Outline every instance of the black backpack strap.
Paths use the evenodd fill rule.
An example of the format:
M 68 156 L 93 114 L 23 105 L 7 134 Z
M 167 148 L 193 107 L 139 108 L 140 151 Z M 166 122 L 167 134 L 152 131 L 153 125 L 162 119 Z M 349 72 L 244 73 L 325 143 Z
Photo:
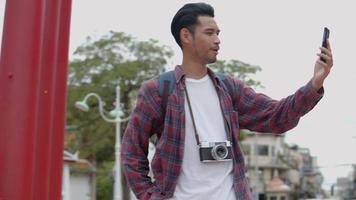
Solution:
M 162 97 L 165 89 L 165 87 L 168 87 L 168 94 L 171 94 L 174 88 L 175 84 L 174 85 L 175 80 L 175 76 L 174 71 L 167 71 L 169 72 L 165 72 L 159 75 L 158 80 L 159 78 L 159 92 Z M 165 82 L 168 82 L 167 85 L 165 85 Z M 172 82 L 174 84 L 169 84 Z
M 232 86 L 229 81 L 226 75 L 222 74 L 223 73 L 216 72 L 215 74 L 217 75 L 222 82 L 223 87 L 226 92 L 228 92 L 228 93 L 230 96 L 231 98 L 233 95 L 233 90 Z
M 167 71 L 169 72 L 165 72 L 159 75 L 158 80 L 159 78 L 159 93 L 162 99 L 161 101 L 162 119 L 164 119 L 166 113 L 166 109 L 169 95 L 173 92 L 175 85 L 175 76 L 174 71 Z

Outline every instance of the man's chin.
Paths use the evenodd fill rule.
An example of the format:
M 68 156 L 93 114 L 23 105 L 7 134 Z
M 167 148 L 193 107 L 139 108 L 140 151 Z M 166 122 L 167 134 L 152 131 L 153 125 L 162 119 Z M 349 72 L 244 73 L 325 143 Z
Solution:
M 217 58 L 212 58 L 214 59 L 210 59 L 208 60 L 208 64 L 211 64 L 216 62 L 217 60 Z

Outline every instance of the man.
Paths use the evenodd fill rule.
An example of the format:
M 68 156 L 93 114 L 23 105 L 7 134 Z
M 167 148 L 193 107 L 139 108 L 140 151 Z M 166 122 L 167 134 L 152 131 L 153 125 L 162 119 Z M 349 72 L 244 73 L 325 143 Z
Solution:
M 183 53 L 182 65 L 176 66 L 175 71 L 174 89 L 168 98 L 166 108 L 162 108 L 162 96 L 159 91 L 160 86 L 158 78 L 150 80 L 144 83 L 140 90 L 135 108 L 131 115 L 130 121 L 124 135 L 121 154 L 123 169 L 127 179 L 135 195 L 140 199 L 172 199 L 177 200 L 220 199 L 224 200 L 247 199 L 252 199 L 245 175 L 244 159 L 238 143 L 239 129 L 246 129 L 261 132 L 283 133 L 296 126 L 300 118 L 314 107 L 323 95 L 323 83 L 333 64 L 330 46 L 321 49 L 320 57 L 325 58 L 325 63 L 319 59 L 315 62 L 314 74 L 310 81 L 293 95 L 279 101 L 270 98 L 264 95 L 256 93 L 242 82 L 231 77 L 217 75 L 208 68 L 207 64 L 215 62 L 219 49 L 220 40 L 218 36 L 220 31 L 214 19 L 214 10 L 210 5 L 203 3 L 185 4 L 174 17 L 171 26 L 172 33 Z M 159 136 L 156 145 L 156 151 L 151 164 L 155 182 L 148 176 L 149 168 L 149 163 L 147 159 L 149 139 L 155 132 Z

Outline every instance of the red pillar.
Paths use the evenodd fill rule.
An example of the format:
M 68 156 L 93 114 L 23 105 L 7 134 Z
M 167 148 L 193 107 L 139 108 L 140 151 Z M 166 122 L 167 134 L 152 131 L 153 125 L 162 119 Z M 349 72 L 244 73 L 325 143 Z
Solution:
M 61 200 L 61 189 L 63 158 L 63 139 L 65 123 L 67 73 L 71 0 L 38 0 L 34 1 L 22 0 L 7 0 L 6 4 L 0 62 L 0 194 L 0 200 Z

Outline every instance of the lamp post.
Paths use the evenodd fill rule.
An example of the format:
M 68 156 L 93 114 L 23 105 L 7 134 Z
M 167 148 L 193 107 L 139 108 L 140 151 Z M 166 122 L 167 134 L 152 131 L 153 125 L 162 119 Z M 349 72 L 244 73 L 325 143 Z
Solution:
M 115 138 L 116 136 L 115 145 L 115 160 L 114 181 L 114 200 L 121 200 L 122 198 L 121 176 L 120 155 L 121 140 L 120 131 L 120 126 L 121 122 L 125 122 L 130 118 L 121 119 L 120 96 L 120 88 L 118 85 L 116 88 L 116 103 L 114 111 L 116 112 L 111 112 L 111 114 L 115 114 L 115 118 L 113 119 L 112 119 L 108 117 L 104 114 L 104 107 L 105 103 L 104 103 L 99 95 L 95 93 L 90 93 L 85 96 L 83 100 L 84 101 L 77 101 L 75 104 L 76 107 L 81 110 L 86 112 L 89 111 L 89 107 L 86 102 L 90 97 L 95 97 L 99 102 L 99 112 L 101 116 L 105 121 L 116 124 L 116 133 Z
M 254 186 L 255 186 L 253 193 L 254 197 L 255 200 L 258 200 L 259 198 L 259 173 L 258 158 L 259 154 L 258 153 L 258 136 L 256 132 L 254 132 L 254 145 L 255 161 L 255 169 L 254 167 L 255 173 L 255 182 Z

